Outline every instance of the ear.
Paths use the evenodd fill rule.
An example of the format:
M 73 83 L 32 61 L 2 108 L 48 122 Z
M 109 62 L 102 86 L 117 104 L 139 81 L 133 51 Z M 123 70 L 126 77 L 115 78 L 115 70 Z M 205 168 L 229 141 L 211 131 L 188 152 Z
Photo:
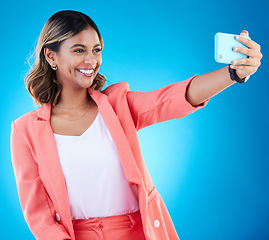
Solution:
M 50 66 L 54 66 L 57 65 L 56 56 L 56 52 L 53 51 L 47 48 L 44 48 L 44 55 L 47 61 L 50 65 Z

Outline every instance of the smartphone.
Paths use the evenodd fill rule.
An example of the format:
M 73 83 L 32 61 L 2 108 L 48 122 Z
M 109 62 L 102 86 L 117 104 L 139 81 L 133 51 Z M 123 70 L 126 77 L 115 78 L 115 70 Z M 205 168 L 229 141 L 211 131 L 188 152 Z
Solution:
M 222 33 L 219 32 L 215 34 L 215 60 L 220 63 L 222 63 L 231 64 L 233 60 L 245 58 L 249 57 L 245 55 L 244 54 L 233 51 L 233 47 L 237 46 L 240 47 L 248 47 L 243 44 L 235 39 L 236 35 L 232 34 Z M 244 36 L 243 37 L 250 39 L 250 37 Z

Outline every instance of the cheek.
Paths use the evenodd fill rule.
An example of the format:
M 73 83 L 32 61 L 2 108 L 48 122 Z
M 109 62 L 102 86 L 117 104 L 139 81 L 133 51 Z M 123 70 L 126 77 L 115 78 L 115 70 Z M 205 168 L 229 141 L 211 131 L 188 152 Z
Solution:
M 98 67 L 97 72 L 98 72 L 102 63 L 102 58 L 99 62 L 98 60 Z
M 81 58 L 75 57 L 71 58 L 70 56 L 69 65 L 71 68 L 73 68 L 71 67 L 75 68 L 80 64 L 81 64 L 82 61 Z
M 70 73 L 76 73 L 76 69 L 79 65 L 80 67 L 81 61 L 78 61 L 80 60 L 75 58 L 71 59 L 70 57 L 70 61 L 69 59 L 67 66 L 66 64 L 66 70 Z
M 97 60 L 100 66 L 102 63 L 102 57 L 100 53 L 100 56 L 98 56 Z
M 74 69 L 76 63 L 77 62 L 73 60 L 75 59 L 71 59 L 71 58 L 67 56 L 65 59 L 63 59 L 59 60 L 59 68 L 60 68 L 66 71 L 69 70 L 73 69 L 72 68 Z

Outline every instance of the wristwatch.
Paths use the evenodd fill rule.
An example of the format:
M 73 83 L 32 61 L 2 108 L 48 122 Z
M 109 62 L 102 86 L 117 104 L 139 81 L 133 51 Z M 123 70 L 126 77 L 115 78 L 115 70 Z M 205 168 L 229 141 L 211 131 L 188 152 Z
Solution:
M 249 79 L 250 75 L 242 79 L 238 77 L 237 73 L 236 75 L 236 70 L 231 68 L 230 67 L 231 64 L 229 64 L 229 70 L 228 68 L 230 75 L 230 76 L 233 81 L 237 81 L 239 83 L 243 83 L 247 81 Z

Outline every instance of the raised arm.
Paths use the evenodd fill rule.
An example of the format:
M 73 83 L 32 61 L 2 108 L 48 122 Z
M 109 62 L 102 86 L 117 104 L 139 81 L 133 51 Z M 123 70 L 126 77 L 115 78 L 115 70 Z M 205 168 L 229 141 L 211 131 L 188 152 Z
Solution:
M 206 100 L 214 96 L 223 90 L 237 82 L 230 79 L 230 75 L 228 70 L 228 66 L 225 67 L 220 69 L 212 72 L 195 77 L 190 83 L 187 89 L 186 94 L 186 98 L 189 103 L 193 106 L 197 106 Z M 237 40 L 241 42 L 249 48 L 239 48 L 241 47 L 234 48 L 234 52 L 235 51 L 242 53 L 248 56 L 248 58 L 240 59 L 232 62 L 231 68 L 235 69 L 238 77 L 242 79 L 246 77 L 255 73 L 260 65 L 262 56 L 260 49 L 260 45 L 251 40 L 241 37 L 240 36 Z M 240 35 L 248 36 L 248 33 L 245 29 Z

